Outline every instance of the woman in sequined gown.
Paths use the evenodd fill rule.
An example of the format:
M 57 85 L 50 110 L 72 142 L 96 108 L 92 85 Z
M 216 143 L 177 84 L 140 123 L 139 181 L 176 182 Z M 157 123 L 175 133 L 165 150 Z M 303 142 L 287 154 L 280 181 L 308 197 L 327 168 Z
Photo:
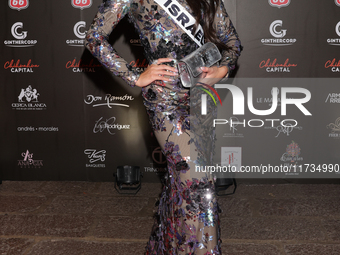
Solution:
M 146 247 L 146 254 L 195 254 L 200 255 L 221 254 L 220 243 L 220 234 L 218 213 L 219 209 L 214 192 L 214 181 L 208 176 L 201 176 L 195 179 L 190 173 L 203 157 L 200 146 L 190 135 L 190 93 L 188 89 L 182 89 L 176 67 L 176 61 L 198 48 L 197 44 L 186 34 L 158 3 L 163 0 L 113 0 L 102 3 L 96 16 L 87 33 L 85 45 L 99 61 L 113 73 L 126 81 L 129 85 L 142 87 L 142 94 L 145 106 L 156 137 L 167 160 L 168 173 L 166 183 L 160 198 L 159 205 L 149 242 Z M 234 67 L 241 48 L 236 32 L 225 10 L 222 0 L 177 0 L 177 4 L 181 4 L 186 10 L 194 16 L 203 27 L 206 40 L 215 42 L 221 50 L 222 58 L 218 66 L 202 69 L 205 77 L 220 79 L 228 75 Z M 144 72 L 140 73 L 125 61 L 108 42 L 108 38 L 116 24 L 127 14 L 139 34 L 149 66 Z M 212 146 L 214 138 L 209 138 Z M 172 4 L 173 0 L 166 0 Z

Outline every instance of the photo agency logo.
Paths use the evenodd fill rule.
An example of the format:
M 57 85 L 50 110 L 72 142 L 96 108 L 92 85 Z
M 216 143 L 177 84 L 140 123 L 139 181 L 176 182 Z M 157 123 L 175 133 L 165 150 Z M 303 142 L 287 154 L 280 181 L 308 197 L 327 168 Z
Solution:
M 289 136 L 293 131 L 297 130 L 301 131 L 303 129 L 302 126 L 297 126 L 297 122 L 294 120 L 286 120 L 284 121 L 284 125 L 281 123 L 279 123 L 274 120 L 274 124 L 273 122 L 271 126 L 267 125 L 263 128 L 266 129 L 271 130 L 275 130 L 276 134 L 275 138 L 279 137 L 280 135 L 284 135 Z M 272 106 L 273 102 L 273 88 L 271 92 L 272 97 L 257 97 L 256 99 L 256 103 L 259 104 L 265 104 L 269 106 L 269 107 Z M 278 99 L 278 106 L 282 105 L 281 104 L 281 99 L 279 95 L 280 91 L 277 87 L 276 91 L 278 95 L 277 101 Z
M 218 99 L 222 107 L 222 102 L 220 97 L 216 90 L 211 86 L 209 86 L 201 83 L 195 87 L 205 92 L 207 94 L 202 94 L 201 96 L 202 108 L 201 113 L 202 115 L 206 115 L 207 113 L 207 95 L 209 95 L 212 99 L 216 107 L 217 105 L 217 103 L 213 95 L 214 94 Z M 212 95 L 211 91 L 210 93 L 211 90 L 213 93 Z
M 274 7 L 278 7 L 279 8 L 288 6 L 290 4 L 290 0 L 269 0 L 269 4 Z
M 340 46 L 340 20 L 335 26 L 335 32 L 338 37 L 339 38 L 331 38 L 327 39 L 327 43 L 330 45 L 335 46 Z
M 330 129 L 331 131 L 331 133 L 329 133 L 329 137 L 332 138 L 339 139 L 340 137 L 340 117 L 336 119 L 334 123 L 331 123 L 327 125 L 327 129 Z
M 10 8 L 16 10 L 20 11 L 20 10 L 28 8 L 29 4 L 29 0 L 9 0 L 8 3 Z
M 40 96 L 40 93 L 38 93 L 37 89 L 31 87 L 33 86 L 29 85 L 26 89 L 22 88 L 18 97 L 18 102 L 14 103 L 12 103 L 12 109 L 19 110 L 43 110 L 47 108 L 46 104 L 38 101 L 38 97 Z
M 26 31 L 24 31 L 24 26 L 23 22 L 17 22 L 13 24 L 11 28 L 11 33 L 14 38 L 18 40 L 5 40 L 4 43 L 7 47 L 31 47 L 36 45 L 37 44 L 37 40 L 25 40 L 28 34 L 28 32 Z
M 283 21 L 281 20 L 276 20 L 272 22 L 269 27 L 269 31 L 270 33 L 274 38 L 265 39 L 261 39 L 261 43 L 264 45 L 271 46 L 284 46 L 293 45 L 298 40 L 295 38 L 283 38 L 285 37 L 287 33 L 287 29 L 283 29 Z
M 120 103 L 122 102 L 126 102 L 133 101 L 134 99 L 134 97 L 126 94 L 123 96 L 119 96 L 108 94 L 104 96 L 106 97 L 99 96 L 89 95 L 88 94 L 84 100 L 85 104 L 90 105 L 92 105 L 92 107 L 96 107 L 107 106 L 108 108 L 112 108 L 112 106 L 127 107 L 127 108 L 131 107 L 127 104 Z
M 71 3 L 74 8 L 78 8 L 82 10 L 85 8 L 87 8 L 91 7 L 92 3 L 92 0 L 71 0 Z
M 105 168 L 105 164 L 99 164 L 99 162 L 105 162 L 106 158 L 106 150 L 101 150 L 97 151 L 96 149 L 86 149 L 85 151 L 84 149 L 84 154 L 88 156 L 87 157 L 89 160 L 89 164 L 86 164 L 86 167 L 89 168 Z
M 21 155 L 24 158 L 19 160 L 18 161 L 18 166 L 21 168 L 39 168 L 43 167 L 43 160 L 34 160 L 33 157 L 33 153 L 30 153 L 29 150 L 26 150 L 26 152 L 22 152 Z
M 253 87 L 247 87 L 247 104 L 249 112 L 257 116 L 267 116 L 272 114 L 277 110 L 280 101 L 281 116 L 287 116 L 287 105 L 295 105 L 297 109 L 301 111 L 306 116 L 313 116 L 307 109 L 304 104 L 310 101 L 311 97 L 310 91 L 304 88 L 294 87 L 281 87 L 281 89 L 274 87 L 271 89 L 272 97 L 270 100 L 270 108 L 265 110 L 259 110 L 254 107 L 253 96 Z M 275 129 L 278 131 L 277 136 L 283 133 L 288 136 L 294 129 L 303 129 L 298 126 L 298 121 L 294 119 L 284 119 L 270 118 L 260 119 L 258 118 L 245 120 L 247 119 L 235 118 L 232 117 L 227 119 L 213 119 L 212 122 L 213 127 L 217 127 L 219 125 L 229 125 L 230 129 L 234 129 L 237 130 L 236 127 L 244 127 L 257 128 L 261 127 Z M 214 89 L 226 89 L 231 93 L 233 105 L 232 108 L 232 113 L 234 116 L 239 115 L 245 115 L 245 97 L 241 89 L 234 85 L 230 84 L 215 84 Z M 207 97 L 204 93 L 201 96 L 201 115 L 204 116 L 208 114 Z M 299 95 L 299 98 L 288 98 L 288 94 L 292 93 Z M 280 92 L 281 94 L 281 98 L 277 97 Z M 222 110 L 221 112 L 226 112 Z
M 79 39 L 70 39 L 66 40 L 66 43 L 70 46 L 80 47 L 84 47 L 84 41 L 86 34 L 87 31 L 85 30 L 86 26 L 86 22 L 84 21 L 79 21 L 74 25 L 73 29 L 74 35 Z

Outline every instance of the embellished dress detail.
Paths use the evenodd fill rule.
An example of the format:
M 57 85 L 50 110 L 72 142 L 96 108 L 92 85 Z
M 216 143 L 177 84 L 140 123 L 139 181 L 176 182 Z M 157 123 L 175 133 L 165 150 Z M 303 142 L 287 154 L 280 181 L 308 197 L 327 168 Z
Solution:
M 168 76 L 174 78 L 172 82 L 157 81 L 147 86 L 142 88 L 143 101 L 156 137 L 167 160 L 168 172 L 156 215 L 149 242 L 146 247 L 146 254 L 160 255 L 165 254 L 195 254 L 200 255 L 221 254 L 218 211 L 219 210 L 214 191 L 214 181 L 208 176 L 193 178 L 189 171 L 193 171 L 194 165 L 200 163 L 201 146 L 195 142 L 190 129 L 190 91 L 181 87 L 178 76 Z M 154 0 L 114 0 L 107 1 L 100 6 L 97 14 L 87 33 L 85 45 L 98 60 L 114 74 L 125 80 L 130 86 L 134 86 L 140 75 L 138 71 L 126 62 L 108 42 L 108 38 L 112 31 L 121 19 L 127 15 L 139 34 L 146 58 L 150 64 L 160 58 L 171 58 L 175 60 L 166 64 L 175 66 L 176 62 L 199 47 Z M 219 39 L 228 46 L 229 50 L 222 51 L 222 59 L 220 65 L 228 66 L 229 70 L 233 69 L 241 50 L 240 41 L 221 1 L 216 13 L 214 25 Z M 185 0 L 177 0 L 188 12 L 192 13 Z M 198 146 L 195 155 L 190 150 L 190 146 Z M 209 140 L 213 140 L 211 133 Z

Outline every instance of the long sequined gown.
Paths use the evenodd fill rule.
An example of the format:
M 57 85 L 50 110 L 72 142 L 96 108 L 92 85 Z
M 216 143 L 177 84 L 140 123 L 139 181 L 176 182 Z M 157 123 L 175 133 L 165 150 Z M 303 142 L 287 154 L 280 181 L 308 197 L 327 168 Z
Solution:
M 154 225 L 152 229 L 150 239 L 146 247 L 146 254 L 198 254 L 221 254 L 219 222 L 218 213 L 219 209 L 214 192 L 214 181 L 208 176 L 203 176 L 199 178 L 193 178 L 190 173 L 199 160 L 200 149 L 198 144 L 194 155 L 190 155 L 190 146 L 195 146 L 194 140 L 190 136 L 190 94 L 189 90 L 181 88 L 179 79 L 176 75 L 173 82 L 165 82 L 157 81 L 143 88 L 142 93 L 146 109 L 156 137 L 167 160 L 168 173 L 166 183 L 160 198 Z M 108 37 L 119 21 L 127 14 L 139 34 L 146 58 L 150 64 L 159 58 L 170 58 L 179 60 L 199 47 L 154 0 L 114 0 L 107 1 L 100 6 L 97 14 L 87 33 L 85 46 L 99 61 L 113 73 L 126 81 L 130 86 L 134 86 L 139 77 L 140 73 L 123 59 L 108 42 Z M 221 1 L 214 21 L 219 40 L 229 46 L 229 51 L 223 51 L 220 65 L 226 65 L 232 71 L 240 52 L 240 41 Z M 192 13 L 185 0 L 177 0 L 181 5 L 185 7 L 188 12 Z M 174 65 L 173 61 L 168 65 Z

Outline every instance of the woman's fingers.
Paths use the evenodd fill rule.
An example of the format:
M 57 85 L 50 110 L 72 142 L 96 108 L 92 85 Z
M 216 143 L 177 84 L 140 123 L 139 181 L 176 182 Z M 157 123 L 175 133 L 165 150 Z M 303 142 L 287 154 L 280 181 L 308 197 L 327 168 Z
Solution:
M 201 70 L 205 73 L 209 73 L 209 74 L 213 72 L 212 68 L 208 67 L 201 67 Z
M 179 74 L 177 72 L 169 71 L 164 71 L 164 69 L 158 69 L 160 70 L 155 70 L 154 73 L 160 75 L 176 76 Z
M 156 61 L 158 65 L 162 63 L 174 61 L 174 59 L 168 58 L 160 58 L 156 60 Z
M 174 59 L 166 58 L 162 58 L 160 59 L 159 59 L 149 66 L 148 67 L 140 76 L 136 83 L 137 86 L 142 87 L 146 86 L 157 80 L 168 81 L 172 81 L 174 80 L 170 77 L 165 77 L 168 76 L 176 76 L 178 73 L 178 69 L 167 65 L 163 65 L 160 63 L 169 62 L 173 60 Z
M 178 73 L 178 69 L 167 65 L 157 65 L 153 67 L 158 70 L 165 70 L 170 72 L 177 73 Z M 173 74 L 175 75 L 177 74 Z
M 201 76 L 200 82 L 210 85 L 212 85 L 216 83 L 222 79 L 224 77 L 225 77 L 228 72 L 228 68 L 224 66 L 220 67 L 214 66 L 210 67 L 201 67 L 202 72 L 203 72 Z

